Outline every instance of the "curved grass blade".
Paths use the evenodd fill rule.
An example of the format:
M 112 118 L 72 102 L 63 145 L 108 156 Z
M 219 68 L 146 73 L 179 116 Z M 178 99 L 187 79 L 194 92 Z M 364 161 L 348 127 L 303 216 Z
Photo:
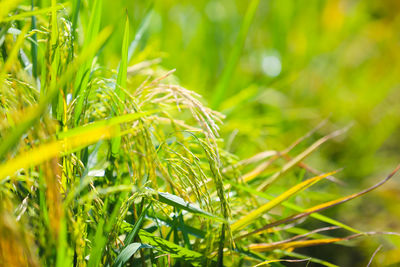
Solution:
M 251 235 L 265 230 L 275 226 L 291 222 L 302 218 L 310 215 L 316 212 L 319 212 L 334 206 L 344 203 L 353 199 L 361 196 L 379 187 L 384 184 L 392 178 L 397 172 L 400 168 L 399 164 L 385 179 L 374 185 L 358 193 L 355 193 L 345 197 L 340 198 L 336 200 L 330 201 L 313 207 L 305 210 L 304 212 L 296 214 L 281 220 L 276 221 L 256 230 L 255 230 L 247 235 Z
M 258 252 L 264 252 L 273 250 L 278 249 L 282 249 L 284 250 L 289 249 L 293 249 L 303 247 L 316 246 L 339 242 L 341 241 L 345 241 L 360 237 L 362 236 L 376 234 L 380 234 L 378 233 L 373 232 L 369 233 L 356 234 L 345 237 L 333 238 L 322 239 L 310 240 L 304 240 L 294 241 L 286 240 L 277 242 L 269 243 L 251 244 L 248 248 L 253 251 Z
M 97 37 L 86 49 L 82 51 L 81 56 L 71 63 L 67 70 L 60 78 L 57 84 L 50 88 L 50 89 L 46 95 L 40 99 L 40 102 L 32 109 L 30 113 L 26 114 L 23 120 L 13 129 L 9 133 L 5 135 L 1 143 L 0 148 L 0 159 L 3 159 L 6 153 L 16 145 L 19 141 L 21 137 L 40 117 L 46 110 L 50 102 L 58 95 L 59 89 L 69 82 L 78 67 L 89 57 L 94 54 L 98 50 L 108 37 L 111 32 L 111 28 L 105 28 Z
M 383 246 L 381 245 L 379 245 L 372 255 L 368 263 L 367 267 L 369 267 L 371 264 L 374 258 L 379 251 Z
M 145 16 L 141 22 L 137 31 L 135 35 L 134 39 L 129 46 L 128 53 L 127 62 L 129 63 L 132 58 L 141 39 L 149 24 L 153 11 L 153 2 L 148 9 Z
M 316 219 L 342 228 L 354 233 L 361 233 L 360 231 L 353 228 L 338 221 L 317 213 L 314 213 L 309 216 Z M 263 192 L 260 192 L 248 186 L 243 185 L 235 183 L 236 182 L 229 181 L 230 184 L 235 187 L 251 194 L 259 196 L 269 200 L 274 200 L 272 199 L 276 198 Z M 292 203 L 285 201 L 280 204 L 285 207 L 295 211 L 302 212 L 306 211 L 305 210 L 305 209 Z
M 331 267 L 338 267 L 340 266 L 331 263 L 314 257 L 310 257 L 302 254 L 288 251 L 282 250 L 275 250 L 273 251 L 283 255 L 289 256 L 295 258 L 302 259 L 306 259 L 310 261 L 311 262 L 319 264 L 324 266 Z
M 225 219 L 212 214 L 201 209 L 194 205 L 175 195 L 173 195 L 169 193 L 157 192 L 158 196 L 158 200 L 163 203 L 167 204 L 176 208 L 185 210 L 194 214 L 196 214 L 210 219 L 214 219 L 220 222 L 222 222 L 226 223 Z
M 32 74 L 35 79 L 37 78 L 37 58 L 38 50 L 37 35 L 35 32 L 32 36 L 31 47 L 32 66 Z M 31 17 L 31 30 L 36 30 L 37 26 L 36 25 L 36 18 L 33 14 Z M 34 6 L 34 0 L 31 0 L 31 8 L 33 12 Z
M 1 19 L 1 16 L 0 18 L 0 22 L 8 22 L 17 20 L 21 20 L 29 17 L 39 15 L 46 14 L 50 12 L 57 11 L 63 9 L 70 4 L 67 2 L 66 2 L 62 5 L 58 5 L 40 9 L 36 10 L 29 11 L 21 13 Z
M 123 113 L 124 108 L 125 96 L 125 92 L 121 88 L 126 89 L 127 73 L 128 56 L 129 38 L 129 21 L 128 16 L 126 16 L 125 27 L 123 39 L 122 50 L 122 56 L 120 64 L 116 83 L 115 92 L 118 97 L 117 106 L 114 106 L 114 113 L 118 115 Z M 111 153 L 112 157 L 117 157 L 119 153 L 121 142 L 121 137 L 116 137 L 111 140 Z
M 202 239 L 206 237 L 206 232 L 183 223 L 181 223 L 176 226 L 178 230 L 179 230 L 186 233 L 198 238 L 200 238 Z M 164 217 L 160 214 L 155 214 L 149 211 L 147 214 L 147 216 L 148 216 L 156 221 L 161 221 L 167 225 L 167 226 L 172 227 L 176 224 L 175 223 L 174 221 Z
M 2 67 L 0 71 L 0 82 L 2 85 L 5 78 L 6 73 L 10 70 L 18 56 L 19 51 L 25 39 L 25 36 L 29 28 L 29 24 L 26 24 L 21 31 L 21 33 L 19 34 L 17 39 L 7 59 Z
M 242 178 L 244 182 L 248 182 L 252 180 L 258 176 L 262 173 L 275 161 L 281 156 L 287 154 L 299 144 L 305 140 L 313 134 L 319 129 L 326 124 L 326 119 L 321 122 L 315 127 L 289 145 L 289 146 L 282 151 L 265 151 L 254 156 L 246 160 L 241 162 L 241 164 L 246 164 L 258 159 L 259 156 L 263 157 L 266 155 L 271 158 L 264 162 L 263 162 L 251 171 L 243 175 Z M 318 175 L 320 174 L 315 174 Z
M 140 229 L 139 234 L 142 243 L 145 243 L 165 253 L 171 254 L 172 257 L 184 260 L 195 266 L 204 266 L 207 260 L 205 256 L 199 253 L 180 246 L 171 242 L 156 236 L 150 233 Z
M 342 134 L 348 130 L 348 127 L 342 129 L 332 132 L 332 133 L 321 138 L 315 142 L 309 147 L 301 153 L 284 165 L 280 171 L 276 173 L 258 187 L 258 191 L 265 191 L 271 184 L 277 180 L 283 175 L 285 174 L 300 162 L 303 160 L 313 152 L 321 145 L 327 141 Z
M 150 206 L 151 205 L 148 205 L 145 210 L 142 211 L 137 221 L 136 221 L 132 230 L 124 241 L 125 245 L 128 246 L 134 239 L 138 233 L 141 227 L 146 213 Z
M 146 244 L 138 243 L 131 243 L 122 250 L 115 260 L 113 267 L 119 267 L 124 266 L 129 259 L 140 249 L 145 248 L 153 248 L 153 247 Z
M 0 22 L 2 22 L 4 21 L 3 18 L 6 17 L 9 12 L 17 6 L 20 1 L 21 0 L 7 0 L 5 1 L 1 1 L 0 4 Z
M 291 259 L 276 259 L 272 260 L 268 260 L 255 265 L 253 266 L 255 267 L 264 266 L 264 265 L 266 266 L 272 264 L 270 263 L 283 262 L 294 262 L 292 263 L 299 262 L 306 262 L 311 260 L 309 259 L 299 259 L 295 260 Z
M 118 218 L 118 214 L 120 213 L 120 209 L 129 192 L 123 192 L 119 197 L 112 210 L 111 215 L 108 216 L 107 221 L 103 217 L 99 221 L 99 226 L 96 231 L 93 241 L 94 246 L 91 252 L 89 260 L 88 265 L 90 267 L 100 266 L 101 258 L 102 255 L 107 246 L 106 244 L 108 237 Z M 107 198 L 103 207 L 103 213 L 106 214 L 108 213 L 107 210 L 109 206 L 108 200 Z
M 226 95 L 226 92 L 238 62 L 246 40 L 248 33 L 256 12 L 257 8 L 259 4 L 260 0 L 252 0 L 249 5 L 246 12 L 243 22 L 241 26 L 239 34 L 233 48 L 231 52 L 226 66 L 225 67 L 221 77 L 215 89 L 212 101 L 212 108 L 217 109 Z
M 321 180 L 333 174 L 337 173 L 337 171 L 332 172 L 328 173 L 308 179 L 294 186 L 280 195 L 270 201 L 262 206 L 246 215 L 231 225 L 232 231 L 237 231 L 251 223 L 257 218 L 266 212 L 270 210 L 278 205 L 290 197 L 299 192 L 306 189 Z
M 78 99 L 74 111 L 74 123 L 77 127 L 83 111 L 83 107 L 88 88 L 88 84 L 90 76 L 91 69 L 92 63 L 95 55 L 93 52 L 83 63 L 80 67 L 78 71 L 75 79 L 73 97 Z M 101 13 L 102 7 L 102 0 L 96 0 L 93 2 L 93 6 L 84 43 L 83 48 L 84 49 L 86 48 L 95 40 L 100 28 Z
M 0 181 L 2 181 L 6 176 L 11 175 L 16 171 L 23 168 L 34 166 L 54 157 L 67 154 L 94 143 L 103 139 L 109 139 L 118 135 L 119 134 L 125 134 L 118 131 L 120 123 L 132 121 L 144 116 L 146 113 L 135 113 L 113 118 L 113 119 L 96 122 L 89 125 L 76 128 L 66 132 L 60 133 L 59 136 L 63 139 L 44 144 L 27 152 L 20 154 L 16 157 L 7 161 L 7 162 L 0 166 Z

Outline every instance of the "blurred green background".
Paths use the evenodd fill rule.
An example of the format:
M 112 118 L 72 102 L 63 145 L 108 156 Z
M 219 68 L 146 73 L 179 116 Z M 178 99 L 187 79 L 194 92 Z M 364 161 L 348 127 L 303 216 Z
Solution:
M 390 172 L 400 162 L 400 11 L 400 0 L 373 1 L 339 0 L 311 0 L 307 1 L 267 0 L 260 1 L 239 55 L 237 63 L 233 65 L 233 72 L 221 97 L 221 102 L 215 105 L 216 89 L 229 62 L 233 50 L 240 48 L 239 33 L 248 7 L 258 1 L 199 0 L 195 1 L 155 1 L 148 27 L 131 64 L 150 59 L 162 58 L 161 66 L 167 70 L 176 68 L 175 75 L 180 84 L 203 95 L 204 101 L 224 113 L 227 117 L 221 129 L 226 148 L 243 159 L 262 151 L 274 149 L 281 150 L 327 117 L 330 123 L 314 136 L 314 140 L 334 130 L 352 124 L 350 130 L 343 136 L 325 144 L 305 162 L 319 170 L 326 171 L 344 167 L 343 171 L 337 175 L 346 185 L 329 185 L 331 192 L 341 195 L 363 189 L 377 182 Z M 328 214 L 364 231 L 400 231 L 400 180 L 397 176 L 388 184 L 363 198 L 328 211 Z M 378 261 L 387 264 L 399 261 L 399 238 L 371 237 L 355 243 L 356 247 L 320 247 L 306 252 L 315 256 L 327 254 L 326 258 L 342 266 L 354 266 L 358 262 L 369 258 L 380 242 L 384 244 L 382 251 L 377 255 Z M 150 1 L 108 1 L 103 11 L 105 19 L 102 23 L 116 25 L 112 38 L 121 39 L 124 13 L 128 13 L 132 26 L 132 35 L 142 22 L 150 6 Z M 102 52 L 102 61 L 113 67 L 119 63 L 119 42 L 109 41 L 111 49 Z M 310 195 L 310 198 L 318 199 L 319 195 Z M 109 10 L 122 10 L 118 14 Z

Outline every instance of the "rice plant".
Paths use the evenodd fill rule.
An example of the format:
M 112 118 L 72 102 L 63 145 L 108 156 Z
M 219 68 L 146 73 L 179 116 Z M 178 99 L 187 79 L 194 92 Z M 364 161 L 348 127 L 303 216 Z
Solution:
M 267 151 L 244 160 L 226 150 L 218 129 L 225 119 L 222 114 L 205 106 L 199 95 L 180 86 L 174 77 L 174 71 L 161 68 L 158 58 L 148 58 L 132 64 L 151 12 L 151 5 L 137 30 L 132 31 L 127 14 L 117 25 L 102 25 L 103 0 L 66 2 L 44 1 L 39 3 L 11 0 L 3 0 L 0 4 L 1 92 L 0 151 L 0 264 L 6 266 L 236 266 L 264 265 L 281 266 L 287 262 L 313 262 L 327 266 L 336 266 L 331 263 L 294 252 L 296 248 L 341 242 L 363 236 L 394 233 L 362 232 L 318 212 L 363 195 L 385 183 L 397 172 L 399 166 L 381 182 L 360 192 L 303 208 L 294 197 L 317 183 L 339 183 L 334 171 L 320 173 L 301 161 L 327 141 L 344 133 L 346 129 L 335 131 L 321 138 L 293 157 L 292 150 L 314 133 L 318 126 L 281 151 Z M 115 28 L 122 25 L 123 33 L 118 41 L 121 57 L 117 68 L 110 68 L 99 59 L 109 43 Z M 213 105 L 218 108 L 232 72 L 228 70 L 218 88 Z M 330 226 L 318 229 L 305 229 L 299 224 L 309 217 Z M 297 182 L 282 189 L 279 182 L 289 174 L 296 176 Z M 320 233 L 339 229 L 349 232 L 344 236 Z M 249 24 L 254 11 L 249 10 Z M 256 8 L 258 2 L 253 0 L 252 9 Z M 295 170 L 304 169 L 299 176 Z M 237 60 L 233 54 L 232 65 Z

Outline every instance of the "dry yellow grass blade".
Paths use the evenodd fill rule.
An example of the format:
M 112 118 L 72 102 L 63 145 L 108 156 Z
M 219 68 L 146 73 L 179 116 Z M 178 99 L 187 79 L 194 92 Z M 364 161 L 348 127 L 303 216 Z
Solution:
M 330 134 L 323 137 L 318 140 L 300 154 L 298 155 L 283 166 L 281 170 L 275 174 L 259 186 L 258 189 L 259 191 L 263 191 L 265 190 L 274 182 L 279 178 L 290 170 L 300 162 L 303 160 L 313 152 L 321 145 L 327 141 L 342 134 L 348 130 L 348 126 L 346 128 L 335 131 Z
M 123 135 L 130 133 L 132 129 L 120 132 L 120 124 L 130 122 L 136 120 L 141 117 L 154 113 L 156 110 L 151 111 L 136 113 L 131 113 L 92 123 L 63 132 L 57 133 L 58 140 L 41 145 L 29 151 L 22 153 L 14 158 L 9 160 L 0 166 L 0 182 L 4 180 L 7 176 L 14 174 L 17 170 L 35 166 L 54 157 L 70 153 L 101 140 Z
M 256 159 L 266 153 L 267 153 L 268 156 L 272 156 L 271 158 L 264 162 L 258 165 L 256 168 L 249 172 L 243 175 L 242 178 L 244 182 L 248 182 L 252 180 L 258 176 L 263 172 L 276 160 L 281 156 L 287 154 L 294 148 L 299 144 L 309 137 L 319 129 L 326 123 L 326 119 L 320 123 L 314 128 L 310 131 L 296 140 L 292 143 L 285 149 L 282 151 L 266 151 L 262 153 L 256 155 L 249 159 L 247 160 L 250 162 Z M 272 152 L 276 152 L 274 153 L 272 155 Z M 243 162 L 246 163 L 246 161 Z
M 310 260 L 308 259 L 296 259 L 298 260 L 294 259 L 278 259 L 274 260 L 268 260 L 260 263 L 256 265 L 253 266 L 255 267 L 264 266 L 268 266 L 272 263 L 281 262 L 307 262 Z
M 326 177 L 336 173 L 338 171 L 334 171 L 325 174 L 308 179 L 294 186 L 277 197 L 255 210 L 240 219 L 231 225 L 232 231 L 236 231 L 246 226 L 252 222 L 258 217 L 264 213 L 270 210 L 298 192 L 307 188 Z
M 361 234 L 357 234 L 352 236 L 343 238 L 331 238 L 315 240 L 294 241 L 285 243 L 278 243 L 280 244 L 273 243 L 250 244 L 248 248 L 252 251 L 257 252 L 263 252 L 270 251 L 276 249 L 292 249 L 301 247 L 305 247 L 312 246 L 328 244 L 337 242 L 347 240 L 361 236 Z
M 291 250 L 296 248 L 314 246 L 327 244 L 350 240 L 356 238 L 363 236 L 382 235 L 382 234 L 393 235 L 399 236 L 400 234 L 391 232 L 368 232 L 362 233 L 339 238 L 329 238 L 310 240 L 299 240 L 293 241 L 293 237 L 292 239 L 269 243 L 251 244 L 248 248 L 253 251 L 258 252 L 264 252 L 279 249 L 285 250 L 286 249 L 291 249 Z
M 255 234 L 275 226 L 291 222 L 302 218 L 308 216 L 313 213 L 318 212 L 337 205 L 341 204 L 368 193 L 384 184 L 394 176 L 400 168 L 400 163 L 385 179 L 374 185 L 360 192 L 352 194 L 348 196 L 344 197 L 315 206 L 305 210 L 305 211 L 280 220 L 276 221 L 254 231 L 249 233 L 248 235 Z

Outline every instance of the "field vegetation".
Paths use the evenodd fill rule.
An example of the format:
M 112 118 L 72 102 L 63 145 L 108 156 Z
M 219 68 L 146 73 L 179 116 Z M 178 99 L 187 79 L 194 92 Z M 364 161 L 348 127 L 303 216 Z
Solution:
M 395 32 L 400 20 L 382 6 L 341 1 L 311 2 L 309 9 L 287 1 L 231 1 L 203 1 L 181 4 L 166 2 L 85 0 L 57 1 L 0 0 L 0 266 L 364 266 L 374 264 L 381 266 L 399 263 L 400 228 L 396 220 L 400 215 L 396 205 L 398 182 L 391 180 L 399 169 L 398 132 L 400 122 L 398 94 L 398 45 Z M 369 45 L 364 53 L 357 51 L 365 42 Z M 314 19 L 320 17 L 323 21 L 315 25 Z M 389 69 L 388 57 L 395 61 Z M 389 189 L 378 195 L 380 187 Z M 368 85 L 366 98 L 362 90 Z M 368 15 L 376 10 L 376 18 Z M 304 93 L 308 85 L 312 93 Z

